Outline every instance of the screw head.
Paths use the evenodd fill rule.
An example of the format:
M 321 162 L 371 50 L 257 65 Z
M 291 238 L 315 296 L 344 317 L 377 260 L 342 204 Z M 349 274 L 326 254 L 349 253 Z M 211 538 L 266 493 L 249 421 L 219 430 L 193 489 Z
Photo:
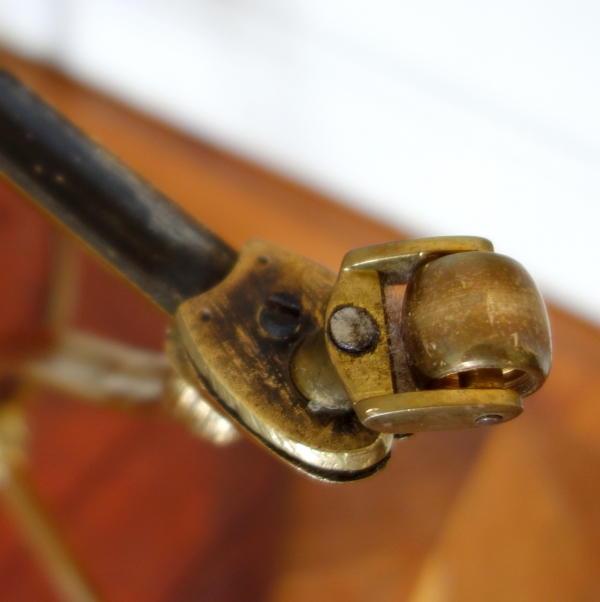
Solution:
M 286 292 L 277 292 L 270 295 L 260 313 L 259 317 L 259 321 L 263 329 L 272 337 L 283 339 L 288 337 L 295 333 L 299 328 L 302 312 L 302 307 L 300 299 L 294 295 Z
M 379 340 L 380 336 L 378 325 L 372 316 L 363 308 L 352 306 L 347 306 L 334 311 L 329 320 L 329 332 L 332 340 L 337 347 L 342 350 L 351 353 L 359 353 L 364 352 L 374 347 Z
M 504 419 L 502 415 L 496 414 L 490 414 L 488 415 L 484 415 L 477 418 L 475 422 L 476 422 L 477 426 L 489 426 L 501 423 Z

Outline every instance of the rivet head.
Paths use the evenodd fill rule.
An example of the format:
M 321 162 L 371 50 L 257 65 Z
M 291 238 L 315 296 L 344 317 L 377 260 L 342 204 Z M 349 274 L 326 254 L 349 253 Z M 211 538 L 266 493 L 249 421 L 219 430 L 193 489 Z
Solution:
M 489 426 L 501 423 L 504 419 L 502 415 L 496 414 L 490 414 L 488 415 L 484 415 L 477 418 L 475 422 L 476 422 L 477 426 Z
M 342 350 L 351 353 L 359 353 L 367 351 L 371 349 L 378 343 L 380 336 L 379 329 L 375 320 L 365 309 L 353 306 L 347 306 L 334 311 L 329 320 L 329 332 L 332 340 L 337 347 Z
M 270 295 L 260 313 L 259 320 L 262 327 L 271 337 L 283 339 L 288 337 L 295 333 L 298 329 L 300 324 L 302 313 L 302 307 L 300 299 L 291 293 L 283 292 L 277 292 Z

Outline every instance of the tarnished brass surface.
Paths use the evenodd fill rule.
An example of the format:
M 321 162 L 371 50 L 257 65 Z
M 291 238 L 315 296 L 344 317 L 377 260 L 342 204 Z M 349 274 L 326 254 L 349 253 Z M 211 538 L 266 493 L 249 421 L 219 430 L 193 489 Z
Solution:
M 5 483 L 10 476 L 11 470 L 17 467 L 22 467 L 26 461 L 26 448 L 29 437 L 29 432 L 25 422 L 24 409 L 21 397 L 24 397 L 24 389 L 22 385 L 12 391 L 12 395 L 2 399 L 0 403 L 0 484 Z
M 457 373 L 488 368 L 502 368 L 506 387 L 516 390 L 523 396 L 529 395 L 541 386 L 549 372 L 551 359 L 550 331 L 544 303 L 531 277 L 519 263 L 508 257 L 493 253 L 466 252 L 437 259 L 420 268 L 410 282 L 405 296 L 403 337 L 413 375 L 424 389 L 436 381 Z
M 270 449 L 313 476 L 329 480 L 352 480 L 372 474 L 384 466 L 391 448 L 392 436 L 375 433 L 362 425 L 354 413 L 316 411 L 294 385 L 291 374 L 291 359 L 302 340 L 323 329 L 323 310 L 330 296 L 335 277 L 330 271 L 296 254 L 260 241 L 251 241 L 244 248 L 232 273 L 217 287 L 181 305 L 176 315 L 177 325 L 186 350 L 201 379 L 228 414 Z
M 381 334 L 379 341 L 375 348 L 363 354 L 352 354 L 339 349 L 327 335 L 327 348 L 334 365 L 353 403 L 367 398 L 394 394 L 397 390 L 392 368 L 390 364 L 391 351 L 388 337 L 388 326 L 385 315 L 380 275 L 384 274 L 393 278 L 395 284 L 406 284 L 416 269 L 430 260 L 444 254 L 475 250 L 492 251 L 492 244 L 484 239 L 472 237 L 449 237 L 399 241 L 352 250 L 344 258 L 339 275 L 327 307 L 326 324 L 337 309 L 346 306 L 354 306 L 366 310 L 376 322 Z M 406 380 L 401 386 L 402 390 L 412 390 L 415 384 Z M 393 318 L 389 328 L 399 328 L 400 315 Z
M 396 433 L 400 431 L 413 433 L 414 432 L 480 427 L 482 418 L 495 417 L 490 423 L 496 424 L 513 419 L 522 412 L 521 398 L 517 392 L 507 389 L 447 389 L 442 392 L 438 390 L 425 390 L 372 398 L 360 401 L 353 407 L 364 425 L 380 432 Z
M 240 439 L 239 431 L 225 414 L 217 401 L 208 392 L 204 383 L 199 377 L 180 338 L 178 330 L 174 327 L 169 327 L 166 343 L 166 352 L 170 363 L 174 370 L 167 382 L 165 394 L 162 399 L 162 406 L 168 416 L 184 424 L 193 434 L 218 446 L 226 446 Z
M 549 328 L 544 304 L 530 276 L 516 261 L 494 253 L 490 241 L 469 237 L 451 237 L 396 242 L 352 251 L 346 255 L 326 312 L 327 333 L 326 344 L 332 361 L 363 424 L 378 431 L 400 434 L 417 431 L 462 428 L 505 422 L 517 416 L 522 410 L 520 397 L 538 389 L 548 374 L 551 354 Z M 365 331 L 370 322 L 359 317 L 367 314 L 375 322 L 380 334 L 376 344 L 369 346 Z M 338 325 L 345 313 L 351 318 Z
M 396 241 L 354 249 L 348 252 L 344 258 L 341 267 L 341 271 L 358 270 L 374 270 L 380 273 L 392 273 L 397 276 L 398 281 L 407 282 L 417 268 L 436 257 L 458 252 L 476 251 L 493 252 L 493 244 L 488 240 L 480 237 L 462 236 L 454 236 L 452 237 L 438 237 L 422 238 Z
M 327 352 L 323 330 L 319 330 L 302 342 L 293 357 L 291 369 L 294 382 L 299 391 L 309 400 L 309 408 L 316 411 L 332 411 L 345 412 L 352 411 L 352 406 L 349 398 Z

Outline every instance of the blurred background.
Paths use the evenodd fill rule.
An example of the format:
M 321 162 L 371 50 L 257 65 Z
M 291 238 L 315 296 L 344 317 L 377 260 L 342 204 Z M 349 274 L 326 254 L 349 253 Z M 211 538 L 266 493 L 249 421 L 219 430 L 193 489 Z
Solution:
M 444 1 L 272 0 L 0 0 L 0 43 L 25 55 L 50 62 L 65 72 L 184 130 L 303 182 L 365 212 L 420 235 L 475 234 L 492 239 L 498 251 L 520 258 L 550 297 L 593 320 L 600 321 L 600 280 L 588 276 L 596 250 L 600 205 L 600 89 L 598 69 L 600 58 L 600 5 L 590 0 L 510 0 L 500 3 L 465 0 Z
M 522 418 L 495 428 L 421 434 L 397 445 L 387 469 L 375 478 L 345 486 L 323 485 L 289 469 L 249 440 L 216 449 L 180 427 L 83 403 L 78 397 L 46 387 L 27 397 L 25 407 L 30 434 L 29 463 L 35 488 L 106 602 L 398 602 L 595 602 L 600 599 L 600 281 L 594 274 L 600 193 L 600 5 L 589 1 L 507 0 L 503 3 L 321 0 L 0 0 L 0 62 L 90 134 L 238 249 L 253 236 L 290 248 L 337 270 L 347 249 L 410 235 L 469 234 L 490 237 L 498 250 L 523 262 L 549 299 L 555 359 L 547 385 L 527 401 Z M 0 361 L 40 341 L 57 242 L 48 220 L 0 181 Z M 80 276 L 69 327 L 153 351 L 162 350 L 167 319 L 153 305 L 77 250 L 72 250 Z M 61 601 L 5 507 L 0 514 L 0 601 L 57 602 Z

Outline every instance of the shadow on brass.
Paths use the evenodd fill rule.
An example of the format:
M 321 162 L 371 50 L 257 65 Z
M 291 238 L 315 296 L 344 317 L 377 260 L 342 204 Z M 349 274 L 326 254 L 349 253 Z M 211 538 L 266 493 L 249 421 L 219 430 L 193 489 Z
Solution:
M 299 343 L 324 329 L 323 312 L 331 292 L 335 277 L 329 270 L 293 253 L 260 241 L 251 241 L 244 248 L 232 273 L 217 287 L 181 305 L 176 316 L 178 329 L 184 346 L 198 374 L 223 409 L 245 429 L 272 450 L 312 476 L 328 480 L 352 480 L 370 475 L 384 466 L 390 452 L 392 437 L 374 432 L 362 425 L 354 412 L 318 412 L 306 397 L 299 392 L 293 381 L 290 367 Z M 264 309 L 274 306 L 274 296 L 282 291 L 299 302 L 297 306 L 303 308 L 292 331 L 281 337 L 265 328 Z

